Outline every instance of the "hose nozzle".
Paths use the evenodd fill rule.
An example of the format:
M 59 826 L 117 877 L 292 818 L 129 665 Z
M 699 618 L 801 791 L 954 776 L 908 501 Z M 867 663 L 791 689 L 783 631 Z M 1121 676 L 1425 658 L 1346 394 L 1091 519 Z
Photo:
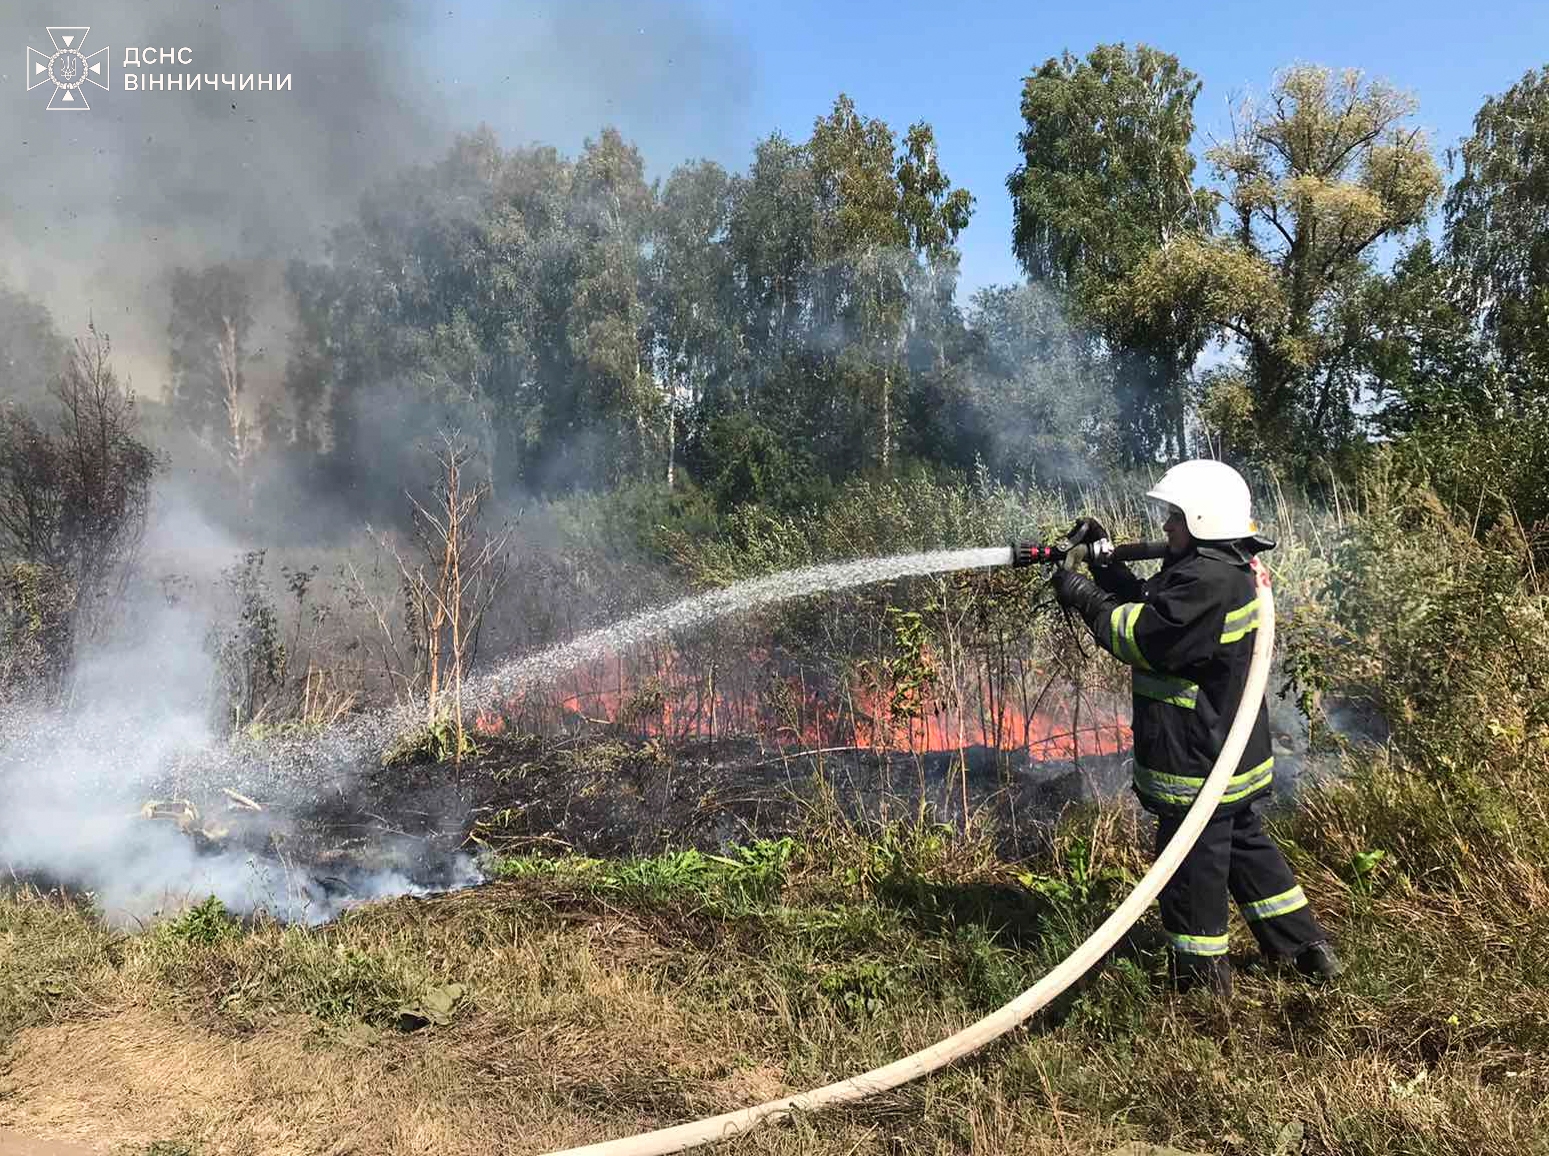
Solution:
M 1011 542 L 1012 568 L 1022 568 L 1039 564 L 1059 563 L 1065 554 L 1059 547 L 1030 541 Z

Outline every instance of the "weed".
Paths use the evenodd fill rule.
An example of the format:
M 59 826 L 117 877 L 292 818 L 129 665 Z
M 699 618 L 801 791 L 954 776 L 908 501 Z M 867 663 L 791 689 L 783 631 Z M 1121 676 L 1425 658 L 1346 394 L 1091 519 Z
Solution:
M 116 966 L 121 944 L 120 937 L 104 928 L 85 904 L 24 889 L 0 902 L 0 1040 L 26 1026 L 61 1016 L 89 1002 L 100 986 L 108 981 Z
M 494 857 L 488 868 L 497 877 L 509 879 L 556 878 L 600 892 L 620 892 L 634 901 L 649 904 L 687 904 L 725 914 L 764 908 L 777 900 L 787 878 L 787 869 L 797 846 L 790 837 L 758 841 L 732 849 L 728 856 L 706 854 L 693 849 L 615 863 L 582 857 L 551 858 L 538 856 Z
M 880 1011 L 889 998 L 904 989 L 903 978 L 896 969 L 879 960 L 863 960 L 849 963 L 829 970 L 818 979 L 818 989 L 825 997 L 839 1005 L 852 1017 L 867 1016 Z
M 188 943 L 209 945 L 239 933 L 240 926 L 218 897 L 212 895 L 203 901 L 187 909 L 177 917 L 161 925 L 162 933 L 171 939 Z
M 340 1026 L 320 1036 L 317 1070 L 339 1102 L 388 1094 L 443 1111 L 450 1098 L 498 1133 L 481 1147 L 558 1147 L 735 1106 L 876 1067 L 945 1037 L 1027 988 L 1108 912 L 1150 858 L 1132 808 L 1112 803 L 1072 809 L 1030 859 L 1002 859 L 982 826 L 943 824 L 925 810 L 886 825 L 850 820 L 820 800 L 795 836 L 710 853 L 686 849 L 624 862 L 569 856 L 496 858 L 490 869 L 524 885 L 374 907 L 326 929 L 234 927 L 204 904 L 161 933 L 114 938 L 78 909 L 28 894 L 0 902 L 0 1023 L 9 1036 L 83 1014 L 137 1008 L 206 1009 L 214 1031 L 238 1025 L 274 1049 L 286 1013 Z M 1549 684 L 1540 601 L 1521 552 L 1507 539 L 1486 549 L 1422 492 L 1393 484 L 1345 516 L 1346 536 L 1326 555 L 1280 530 L 1290 564 L 1276 571 L 1290 615 L 1315 586 L 1331 609 L 1299 620 L 1307 708 L 1330 693 L 1369 695 L 1392 720 L 1393 741 L 1381 750 L 1346 749 L 1341 780 L 1307 789 L 1275 827 L 1352 971 L 1328 988 L 1243 966 L 1230 1010 L 1161 995 L 1149 946 L 1158 936 L 1155 917 L 1043 1019 L 980 1057 L 856 1110 L 793 1123 L 758 1140 L 771 1152 L 1101 1152 L 1140 1138 L 1198 1151 L 1445 1156 L 1491 1151 L 1549 1154 L 1549 878 L 1542 687 Z M 877 509 L 832 511 L 816 526 L 747 524 L 747 553 L 719 556 L 729 570 L 878 542 L 962 540 L 1027 516 L 1027 494 L 1001 505 L 899 486 L 873 488 Z M 615 741 L 573 746 L 567 766 L 605 790 L 637 754 Z M 921 615 L 890 635 L 891 656 L 930 646 L 928 596 L 864 603 L 875 627 L 890 604 Z M 201 1139 L 258 1110 L 251 1099 L 201 1109 Z M 355 1029 L 404 1021 L 454 1026 L 434 1041 Z
M 1118 1041 L 1132 1038 L 1145 1030 L 1145 1024 L 1155 998 L 1150 976 L 1137 960 L 1117 956 L 1110 964 L 1091 976 L 1072 1006 L 1066 1025 L 1072 1030 L 1102 1041 Z
M 378 953 L 366 951 L 341 943 L 319 961 L 319 966 L 306 985 L 302 998 L 304 1008 L 325 1022 L 361 1021 L 377 1025 L 397 1022 L 401 1009 L 415 1000 L 415 987 L 391 961 Z
M 237 730 L 259 719 L 273 697 L 284 688 L 287 655 L 281 622 L 264 577 L 264 550 L 245 552 L 241 561 L 222 572 L 235 606 L 235 622 L 212 627 L 206 644 L 215 661 L 223 717 L 230 730 Z
M 382 765 L 386 767 L 404 767 L 452 761 L 459 754 L 459 736 L 455 722 L 450 715 L 437 715 L 433 720 L 418 729 L 398 736 L 382 755 Z M 465 731 L 461 737 L 461 755 L 465 757 L 477 753 L 476 743 Z

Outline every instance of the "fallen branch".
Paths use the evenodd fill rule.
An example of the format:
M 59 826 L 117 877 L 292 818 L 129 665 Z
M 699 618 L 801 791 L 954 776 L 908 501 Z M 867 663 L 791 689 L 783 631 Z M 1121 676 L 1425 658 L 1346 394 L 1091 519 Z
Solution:
M 220 790 L 233 802 L 246 809 L 259 812 L 265 810 L 260 804 L 248 797 L 226 787 L 221 787 Z

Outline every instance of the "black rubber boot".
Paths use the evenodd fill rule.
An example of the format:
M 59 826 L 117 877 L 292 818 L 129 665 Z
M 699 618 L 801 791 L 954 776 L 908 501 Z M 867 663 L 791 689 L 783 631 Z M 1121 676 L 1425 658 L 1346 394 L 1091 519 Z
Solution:
M 1332 981 L 1344 973 L 1345 969 L 1328 940 L 1317 940 L 1304 947 L 1293 956 L 1273 954 L 1266 955 L 1267 965 L 1273 970 L 1283 974 L 1293 972 L 1311 981 L 1320 983 Z
M 1345 969 L 1328 941 L 1322 940 L 1310 944 L 1299 952 L 1294 959 L 1294 967 L 1301 975 L 1318 982 L 1332 981 L 1342 975 Z
M 1230 964 L 1225 956 L 1210 957 L 1178 953 L 1169 953 L 1169 981 L 1174 990 L 1181 994 L 1196 990 L 1205 989 L 1223 999 L 1230 999 L 1232 994 L 1232 978 Z

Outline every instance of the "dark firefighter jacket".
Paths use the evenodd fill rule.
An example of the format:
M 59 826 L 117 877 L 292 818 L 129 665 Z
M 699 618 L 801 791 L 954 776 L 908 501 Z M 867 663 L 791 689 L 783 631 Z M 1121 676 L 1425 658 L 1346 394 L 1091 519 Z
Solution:
M 1088 623 L 1100 645 L 1133 669 L 1134 787 L 1146 809 L 1162 814 L 1183 811 L 1193 802 L 1222 749 L 1245 687 L 1258 617 L 1255 579 L 1248 554 L 1234 544 L 1201 544 L 1185 556 L 1168 560 L 1158 574 L 1143 582 L 1120 563 L 1096 569 L 1094 576 L 1105 596 L 1087 609 Z M 1263 702 L 1238 767 L 1223 796 L 1218 813 L 1238 811 L 1269 789 L 1274 772 L 1267 706 Z

